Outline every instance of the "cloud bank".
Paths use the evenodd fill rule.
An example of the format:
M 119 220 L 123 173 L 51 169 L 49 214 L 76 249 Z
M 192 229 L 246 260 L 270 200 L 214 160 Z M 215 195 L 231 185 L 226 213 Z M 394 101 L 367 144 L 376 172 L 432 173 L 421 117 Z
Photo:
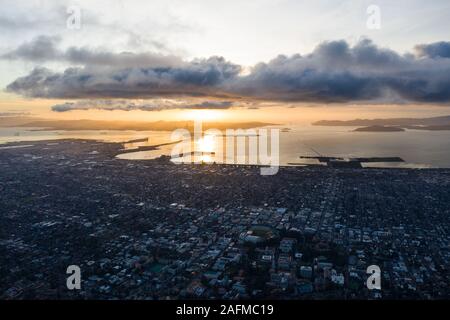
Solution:
M 450 58 L 450 42 L 438 42 L 430 44 L 426 45 L 427 44 L 417 45 L 415 49 L 417 53 L 420 57 L 435 58 Z
M 7 87 L 8 91 L 17 93 L 28 97 L 45 98 L 70 98 L 74 99 L 87 98 L 151 98 L 169 96 L 220 96 L 220 85 L 232 79 L 236 78 L 240 71 L 240 66 L 227 62 L 223 57 L 212 57 L 207 59 L 196 60 L 179 67 L 146 67 L 118 69 L 114 68 L 68 68 L 63 73 L 54 72 L 46 68 L 36 67 L 29 75 L 17 79 Z
M 219 57 L 186 61 L 172 57 L 165 60 L 160 56 L 149 54 L 118 54 L 94 51 L 87 48 L 70 48 L 64 51 L 56 48 L 54 39 L 39 38 L 34 41 L 23 45 L 3 56 L 3 59 L 22 59 L 34 61 L 63 61 L 80 66 L 67 68 L 64 72 L 55 72 L 43 67 L 36 68 L 29 74 L 16 80 L 7 86 L 7 90 L 29 97 L 73 99 L 143 99 L 180 96 L 197 96 L 219 97 L 228 99 L 243 98 L 276 101 L 315 102 L 344 102 L 379 101 L 385 103 L 399 100 L 420 103 L 450 103 L 450 42 L 444 42 L 415 46 L 416 53 L 402 55 L 389 49 L 381 48 L 366 38 L 353 46 L 344 41 L 323 42 L 308 55 L 279 56 L 267 63 L 256 64 L 246 76 L 241 74 L 242 67 Z
M 139 100 L 103 100 L 84 100 L 73 102 L 65 102 L 65 103 L 52 106 L 52 111 L 59 112 L 64 112 L 76 110 L 89 110 L 91 109 L 113 111 L 113 110 L 130 111 L 136 110 L 147 111 L 158 111 L 174 109 L 228 109 L 234 106 L 232 101 L 204 101 L 200 103 L 194 104 L 176 102 L 172 100 L 157 100 L 153 101 Z
M 179 66 L 183 64 L 182 59 L 176 56 L 148 53 L 133 53 L 129 52 L 113 53 L 102 50 L 96 50 L 86 47 L 79 48 L 75 47 L 70 47 L 65 50 L 59 49 L 60 37 L 39 36 L 31 41 L 24 43 L 15 49 L 0 56 L 2 59 L 11 60 L 23 60 L 40 63 L 49 62 L 60 62 L 89 67 L 106 67 L 118 69 L 123 68 L 129 68 L 145 66 L 148 67 L 168 67 Z

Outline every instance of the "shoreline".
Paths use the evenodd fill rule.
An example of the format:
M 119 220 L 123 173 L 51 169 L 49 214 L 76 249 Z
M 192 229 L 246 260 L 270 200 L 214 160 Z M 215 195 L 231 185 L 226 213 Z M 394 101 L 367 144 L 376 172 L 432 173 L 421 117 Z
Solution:
M 108 154 L 103 154 L 106 158 L 103 160 L 115 160 L 132 163 L 141 162 L 145 163 L 150 162 L 156 162 L 160 163 L 161 159 L 169 157 L 165 155 L 152 159 L 129 159 L 117 158 L 118 155 L 136 152 L 154 151 L 158 149 L 158 147 L 173 144 L 178 142 L 172 142 L 142 147 L 146 150 L 134 150 L 124 151 L 123 146 L 128 141 L 120 142 L 110 142 L 93 139 L 67 138 L 61 138 L 63 139 L 41 140 L 32 140 L 12 142 L 6 142 L 0 145 L 0 152 L 3 151 L 17 150 L 24 151 L 28 150 L 36 145 L 51 145 L 65 143 L 75 143 L 100 145 L 108 146 Z M 356 170 L 360 171 L 373 170 L 386 170 L 425 171 L 445 171 L 450 170 L 450 167 L 446 168 L 432 168 L 426 167 L 422 168 L 406 167 L 365 167 L 357 169 L 341 168 L 331 168 L 327 166 L 315 164 L 296 164 L 292 163 L 291 165 L 278 165 L 280 169 L 292 168 L 301 169 L 331 170 L 344 171 L 351 171 Z M 169 160 L 168 162 L 174 165 L 180 165 L 189 166 L 193 165 L 198 166 L 215 166 L 253 168 L 267 167 L 267 166 L 256 164 L 237 164 L 215 163 L 203 163 L 199 164 L 189 163 L 173 163 Z

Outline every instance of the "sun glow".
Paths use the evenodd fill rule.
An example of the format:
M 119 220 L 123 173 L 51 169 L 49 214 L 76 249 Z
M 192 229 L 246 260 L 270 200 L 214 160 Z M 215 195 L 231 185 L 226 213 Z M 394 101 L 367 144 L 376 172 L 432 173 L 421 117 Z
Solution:
M 196 150 L 200 151 L 201 152 L 205 152 L 212 153 L 216 151 L 216 137 L 212 135 L 205 135 L 205 136 L 196 141 Z
M 183 118 L 188 120 L 205 121 L 213 121 L 222 120 L 224 117 L 224 113 L 222 110 L 198 109 L 192 109 L 194 110 L 190 110 L 184 111 L 182 116 Z

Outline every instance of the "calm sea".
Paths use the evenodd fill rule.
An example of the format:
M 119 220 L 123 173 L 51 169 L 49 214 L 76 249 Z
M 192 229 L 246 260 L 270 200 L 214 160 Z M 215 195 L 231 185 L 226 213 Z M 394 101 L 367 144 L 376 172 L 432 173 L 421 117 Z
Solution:
M 425 131 L 381 132 L 372 133 L 364 132 L 351 132 L 355 128 L 347 127 L 322 127 L 306 125 L 299 125 L 280 132 L 280 164 L 285 165 L 289 163 L 302 163 L 306 162 L 298 157 L 302 155 L 311 156 L 321 155 L 326 156 L 351 157 L 390 157 L 397 156 L 404 159 L 406 163 L 394 164 L 373 164 L 369 166 L 396 167 L 432 168 L 450 168 L 450 131 Z M 37 131 L 32 128 L 0 128 L 0 143 L 19 141 L 31 141 L 74 138 L 91 139 L 109 142 L 122 142 L 142 138 L 149 138 L 148 142 L 142 142 L 124 145 L 127 149 L 170 142 L 171 132 L 153 131 L 110 131 L 105 130 L 97 131 L 93 130 L 85 131 Z M 124 159 L 151 159 L 164 154 L 170 155 L 173 146 L 169 145 L 153 151 L 132 152 L 118 156 Z

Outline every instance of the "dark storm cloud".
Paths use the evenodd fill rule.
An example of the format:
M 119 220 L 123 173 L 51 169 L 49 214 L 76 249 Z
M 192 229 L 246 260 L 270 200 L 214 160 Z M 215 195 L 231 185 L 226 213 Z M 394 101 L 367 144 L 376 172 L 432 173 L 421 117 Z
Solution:
M 417 59 L 412 55 L 400 55 L 391 50 L 379 48 L 369 40 L 362 40 L 352 48 L 344 41 L 337 41 L 322 43 L 310 54 L 305 56 L 295 55 L 290 57 L 280 56 L 268 63 L 261 63 L 254 67 L 248 76 L 240 78 L 230 86 L 232 91 L 241 95 L 271 100 L 326 102 L 371 101 L 399 98 L 411 101 L 422 102 L 450 102 L 450 61 L 426 59 Z
M 380 48 L 366 38 L 353 46 L 344 41 L 323 42 L 309 55 L 280 56 L 267 63 L 256 64 L 246 76 L 240 75 L 241 67 L 231 63 L 220 57 L 184 62 L 178 65 L 162 67 L 140 65 L 141 61 L 132 67 L 108 67 L 113 58 L 90 56 L 90 51 L 85 52 L 81 49 L 69 49 L 63 53 L 68 61 L 90 61 L 85 67 L 70 68 L 61 73 L 38 67 L 28 75 L 16 80 L 8 86 L 7 90 L 31 97 L 64 98 L 82 99 L 87 98 L 151 98 L 178 95 L 190 96 L 237 97 L 262 100 L 324 102 L 372 101 L 389 102 L 402 100 L 406 101 L 430 103 L 450 103 L 450 59 L 443 59 L 445 45 L 439 45 L 440 50 L 423 49 L 426 55 L 416 56 L 411 54 L 401 55 L 392 50 Z M 16 53 L 28 51 L 18 48 Z M 48 55 L 55 55 L 51 47 Z M 129 61 L 139 61 L 133 57 Z M 42 52 L 36 55 L 42 58 Z
M 41 62 L 59 60 L 61 57 L 61 53 L 57 49 L 55 45 L 59 40 L 59 37 L 39 36 L 31 41 L 21 45 L 16 49 L 1 56 L 2 59 L 15 60 L 19 59 L 24 60 L 37 62 Z
M 450 58 L 450 42 L 435 42 L 437 43 L 427 44 L 417 45 L 415 48 L 419 56 L 421 57 L 438 58 L 438 57 L 445 58 Z
M 66 69 L 63 73 L 53 72 L 45 68 L 35 68 L 29 75 L 17 79 L 7 87 L 8 91 L 18 93 L 28 97 L 53 98 L 148 98 L 162 96 L 190 96 L 219 95 L 218 86 L 230 79 L 235 78 L 240 71 L 240 66 L 229 63 L 220 57 L 212 57 L 207 59 L 196 60 L 179 67 L 170 67 L 111 69 L 73 68 Z
M 132 53 L 128 52 L 114 53 L 86 48 L 69 47 L 66 51 L 58 49 L 60 37 L 39 36 L 31 41 L 23 44 L 14 50 L 2 55 L 0 58 L 10 60 L 24 60 L 34 62 L 66 62 L 71 64 L 92 67 L 126 68 L 133 67 L 159 67 L 178 66 L 183 64 L 182 60 L 178 57 L 174 56 L 149 53 Z
M 232 107 L 233 106 L 233 102 L 229 101 L 204 101 L 204 102 L 197 104 L 193 104 L 185 106 L 185 108 L 192 109 L 228 109 Z
M 59 112 L 64 112 L 76 110 L 89 110 L 91 109 L 113 111 L 113 110 L 130 111 L 136 110 L 147 111 L 158 111 L 174 109 L 228 109 L 233 106 L 233 102 L 229 101 L 204 101 L 200 103 L 191 104 L 187 103 L 176 103 L 173 101 L 168 100 L 158 101 L 148 101 L 144 100 L 140 101 L 122 100 L 85 100 L 74 102 L 65 102 L 65 103 L 52 106 L 52 111 Z

